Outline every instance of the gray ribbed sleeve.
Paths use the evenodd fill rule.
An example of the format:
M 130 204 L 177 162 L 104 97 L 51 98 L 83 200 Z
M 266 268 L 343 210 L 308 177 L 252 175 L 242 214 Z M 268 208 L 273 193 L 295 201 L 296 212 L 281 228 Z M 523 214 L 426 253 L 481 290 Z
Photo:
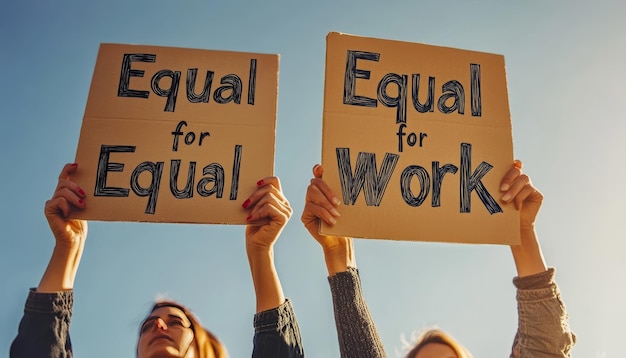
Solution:
M 333 300 L 335 320 L 337 329 L 339 345 L 342 358 L 387 358 L 382 342 L 363 296 L 358 270 L 354 268 L 349 268 L 348 271 L 338 273 L 333 276 L 328 278 L 330 285 Z

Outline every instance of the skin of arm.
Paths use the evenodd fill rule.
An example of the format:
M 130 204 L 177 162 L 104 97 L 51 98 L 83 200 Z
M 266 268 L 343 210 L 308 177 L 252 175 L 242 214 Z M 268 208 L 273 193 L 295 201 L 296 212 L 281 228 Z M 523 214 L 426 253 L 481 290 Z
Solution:
M 76 209 L 81 210 L 85 208 L 85 193 L 77 184 L 70 180 L 70 175 L 77 170 L 78 164 L 65 164 L 59 177 L 57 186 L 52 198 L 46 202 L 44 212 L 51 230 L 55 238 L 55 245 L 48 265 L 37 288 L 38 292 L 47 293 L 72 290 L 82 254 L 87 233 L 87 221 L 68 219 L 71 210 Z
M 241 206 L 249 210 L 248 223 L 246 230 L 246 251 L 250 267 L 256 298 L 256 309 L 257 313 L 278 307 L 285 302 L 285 297 L 274 262 L 274 244 L 291 216 L 292 210 L 288 201 L 282 193 L 279 178 L 275 177 L 267 177 L 257 181 L 257 189 Z
M 517 287 L 518 315 L 518 330 L 514 340 L 511 357 L 570 357 L 570 352 L 576 341 L 576 336 L 569 327 L 568 316 L 557 285 L 554 280 L 554 269 L 549 270 L 545 262 L 535 228 L 535 220 L 543 200 L 543 195 L 533 185 L 529 177 L 522 172 L 522 162 L 514 161 L 513 166 L 502 180 L 500 189 L 503 193 L 501 200 L 514 203 L 516 209 L 520 211 L 520 245 L 512 245 L 511 249 L 518 275 L 513 281 Z
M 313 177 L 307 190 L 305 207 L 302 215 L 301 220 L 310 233 L 318 242 L 322 248 L 328 273 L 329 282 L 331 289 L 340 353 L 342 358 L 387 358 L 382 341 L 363 295 L 359 276 L 356 267 L 356 263 L 352 238 L 320 235 L 319 228 L 321 220 L 330 225 L 334 225 L 340 216 L 337 210 L 340 202 L 328 185 L 322 180 L 323 168 L 319 164 L 313 167 Z
M 81 210 L 85 208 L 84 191 L 75 183 L 70 180 L 70 175 L 76 171 L 78 164 L 66 164 L 58 177 L 58 183 L 52 198 L 46 202 L 44 212 L 51 230 L 55 239 L 55 245 L 47 267 L 36 290 L 29 293 L 22 318 L 18 330 L 18 334 L 11 344 L 10 353 L 10 358 L 41 357 L 72 357 L 73 355 L 69 331 L 73 301 L 73 288 L 75 279 L 87 234 L 87 221 L 68 219 L 72 210 Z

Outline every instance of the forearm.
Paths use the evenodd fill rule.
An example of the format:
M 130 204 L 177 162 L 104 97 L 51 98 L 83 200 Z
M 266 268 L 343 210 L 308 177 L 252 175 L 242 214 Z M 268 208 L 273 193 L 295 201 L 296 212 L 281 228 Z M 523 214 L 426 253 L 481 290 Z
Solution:
M 82 244 L 65 245 L 57 243 L 54 249 L 47 267 L 37 288 L 37 292 L 47 293 L 64 291 L 73 289 L 75 278 L 79 265 L 82 254 Z
M 523 228 L 520 232 L 520 237 L 521 241 L 520 245 L 513 245 L 511 248 L 517 271 L 519 277 L 523 277 L 547 271 L 547 268 L 534 227 L 527 228 Z
M 285 297 L 274 262 L 274 254 L 273 247 L 256 247 L 249 245 L 247 247 L 247 252 L 256 298 L 256 313 L 275 308 L 279 306 L 285 302 Z

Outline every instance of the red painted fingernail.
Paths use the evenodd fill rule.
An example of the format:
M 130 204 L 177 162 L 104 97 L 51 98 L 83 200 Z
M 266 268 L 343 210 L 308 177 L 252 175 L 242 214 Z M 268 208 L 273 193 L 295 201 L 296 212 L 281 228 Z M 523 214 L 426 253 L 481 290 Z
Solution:
M 252 216 L 253 215 L 249 215 L 246 219 L 246 221 L 250 221 L 250 220 Z
M 257 186 L 260 186 L 264 184 L 264 180 L 260 180 L 257 182 Z
M 78 163 L 74 163 L 70 165 L 73 167 L 77 167 L 78 165 Z
M 84 200 L 80 199 L 79 200 L 79 204 L 82 204 L 80 205 L 84 204 Z
M 85 192 L 80 188 L 79 187 L 78 191 L 80 195 L 85 196 Z
M 242 205 L 243 208 L 247 208 L 248 207 L 250 203 L 250 199 L 246 199 Z

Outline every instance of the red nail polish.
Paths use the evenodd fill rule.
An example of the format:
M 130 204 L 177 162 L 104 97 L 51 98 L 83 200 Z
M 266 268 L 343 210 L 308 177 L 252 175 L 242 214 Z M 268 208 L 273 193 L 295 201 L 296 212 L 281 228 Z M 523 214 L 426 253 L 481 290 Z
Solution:
M 84 204 L 84 200 L 80 199 L 79 200 L 79 204 L 83 205 Z
M 85 192 L 81 189 L 79 187 L 78 191 L 80 195 L 85 196 Z
M 246 199 L 242 205 L 243 208 L 247 208 L 248 207 L 250 203 L 250 199 Z
M 78 165 L 78 163 L 74 163 L 70 165 L 73 167 L 77 167 Z
M 257 186 L 260 186 L 264 184 L 264 180 L 260 180 L 257 182 Z
M 252 216 L 250 214 L 246 219 L 246 221 L 250 221 L 250 220 Z

